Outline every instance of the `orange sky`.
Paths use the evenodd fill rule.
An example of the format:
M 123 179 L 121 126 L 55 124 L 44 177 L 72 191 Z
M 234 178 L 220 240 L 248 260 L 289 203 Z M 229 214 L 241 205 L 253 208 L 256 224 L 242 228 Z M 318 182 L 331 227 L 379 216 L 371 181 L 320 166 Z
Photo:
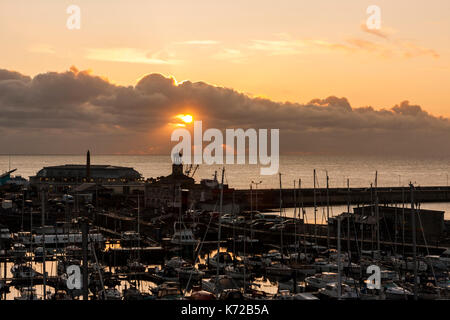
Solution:
M 24 74 L 33 75 L 47 71 L 63 71 L 74 65 L 81 70 L 91 69 L 97 74 L 106 76 L 111 82 L 124 85 L 134 85 L 142 75 L 155 72 L 173 76 L 178 80 L 204 81 L 211 84 L 233 88 L 253 96 L 262 96 L 278 101 L 291 101 L 305 103 L 315 98 L 323 98 L 333 95 L 347 98 L 354 107 L 370 105 L 376 108 L 390 107 L 406 99 L 435 115 L 450 116 L 450 43 L 450 22 L 448 18 L 450 4 L 449 0 L 421 1 L 376 1 L 382 11 L 382 29 L 375 34 L 367 31 L 364 27 L 367 18 L 366 9 L 373 2 L 361 0 L 333 1 L 312 1 L 282 0 L 276 1 L 252 0 L 220 2 L 208 0 L 188 1 L 105 1 L 97 0 L 55 1 L 1 0 L 0 5 L 0 39 L 2 46 L 0 53 L 1 68 L 18 71 Z M 66 8 L 74 2 L 81 7 L 81 30 L 66 29 Z

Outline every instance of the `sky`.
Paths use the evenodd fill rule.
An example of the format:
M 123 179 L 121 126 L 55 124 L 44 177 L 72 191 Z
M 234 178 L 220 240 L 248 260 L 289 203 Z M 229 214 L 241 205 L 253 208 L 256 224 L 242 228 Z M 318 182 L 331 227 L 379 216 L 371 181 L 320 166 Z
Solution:
M 4 135 L 0 142 L 4 152 L 31 153 L 64 153 L 93 144 L 101 153 L 164 153 L 169 146 L 167 125 L 175 114 L 191 112 L 196 119 L 209 120 L 209 124 L 223 129 L 225 125 L 261 128 L 280 127 L 282 152 L 350 152 L 356 148 L 359 153 L 386 150 L 408 152 L 411 134 L 415 134 L 426 152 L 440 153 L 437 142 L 446 143 L 449 134 L 450 98 L 450 22 L 448 15 L 450 4 L 449 0 L 411 1 L 320 0 L 316 1 L 281 0 L 204 1 L 90 0 L 56 1 L 1 0 L 0 5 L 0 76 L 0 110 L 3 114 L 0 130 Z M 66 10 L 73 3 L 81 8 L 81 29 L 69 30 L 66 25 L 69 15 Z M 366 10 L 371 4 L 381 8 L 381 29 L 367 29 L 366 22 L 369 16 Z M 138 110 L 139 117 L 126 113 Z M 138 136 L 143 142 L 133 142 Z

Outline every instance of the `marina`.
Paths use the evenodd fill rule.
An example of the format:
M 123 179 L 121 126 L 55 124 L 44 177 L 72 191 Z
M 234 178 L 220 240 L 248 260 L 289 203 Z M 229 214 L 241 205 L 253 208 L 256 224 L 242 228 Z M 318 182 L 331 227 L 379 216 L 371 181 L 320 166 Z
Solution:
M 450 188 L 442 186 L 377 187 L 378 172 L 374 172 L 374 181 L 366 188 L 344 188 L 302 188 L 301 178 L 297 180 L 293 188 L 283 188 L 283 174 L 279 175 L 279 189 L 264 189 L 251 180 L 249 189 L 234 189 L 231 184 L 225 184 L 226 170 L 216 171 L 212 179 L 202 179 L 198 183 L 193 177 L 197 169 L 180 161 L 173 163 L 170 175 L 144 179 L 134 168 L 92 164 L 88 151 L 85 164 L 46 167 L 24 182 L 14 183 L 13 170 L 4 174 L 0 188 L 0 293 L 3 300 L 239 300 L 435 300 L 450 299 L 450 225 L 445 210 L 437 210 L 449 200 Z M 375 267 L 379 272 L 379 287 L 375 287 L 369 271 Z M 431 202 L 435 207 L 427 209 Z

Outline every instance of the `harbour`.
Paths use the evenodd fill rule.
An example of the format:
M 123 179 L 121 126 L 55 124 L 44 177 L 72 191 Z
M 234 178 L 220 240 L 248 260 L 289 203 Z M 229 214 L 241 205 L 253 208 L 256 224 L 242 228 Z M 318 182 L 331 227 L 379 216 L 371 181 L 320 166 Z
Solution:
M 175 161 L 170 175 L 145 179 L 134 168 L 92 164 L 88 151 L 85 165 L 63 165 L 44 168 L 24 183 L 16 184 L 11 172 L 6 173 L 1 187 L 2 203 L 0 218 L 1 231 L 0 272 L 2 300 L 176 300 L 316 300 L 331 299 L 370 300 L 449 299 L 450 228 L 445 210 L 428 209 L 427 204 L 442 208 L 449 199 L 450 188 L 445 186 L 429 186 L 377 187 L 377 171 L 372 184 L 365 188 L 344 188 L 303 188 L 301 178 L 294 182 L 294 188 L 282 188 L 283 176 L 279 175 L 280 189 L 265 189 L 250 180 L 250 189 L 236 189 L 224 183 L 225 167 L 210 179 L 194 180 L 195 168 Z M 366 269 L 370 266 L 379 267 L 381 288 L 374 289 Z

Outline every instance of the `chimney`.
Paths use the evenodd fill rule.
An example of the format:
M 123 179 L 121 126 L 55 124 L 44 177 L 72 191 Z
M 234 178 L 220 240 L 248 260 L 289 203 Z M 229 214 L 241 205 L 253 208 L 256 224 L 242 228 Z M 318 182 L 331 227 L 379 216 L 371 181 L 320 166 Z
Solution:
M 90 152 L 88 149 L 87 153 L 86 162 L 86 174 L 87 182 L 90 182 L 90 176 L 91 178 L 90 171 Z

